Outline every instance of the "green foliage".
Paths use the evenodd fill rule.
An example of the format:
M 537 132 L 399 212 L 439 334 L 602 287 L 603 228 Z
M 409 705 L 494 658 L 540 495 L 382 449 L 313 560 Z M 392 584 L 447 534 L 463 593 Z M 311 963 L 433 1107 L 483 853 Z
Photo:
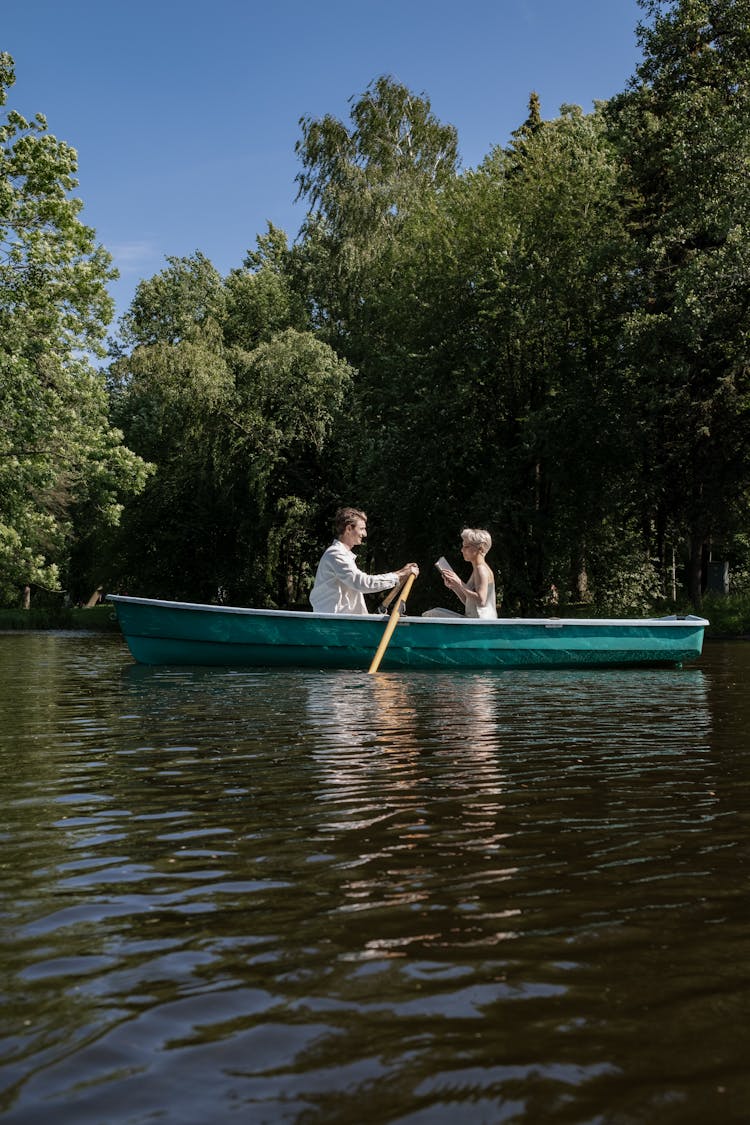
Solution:
M 290 327 L 305 332 L 309 323 L 304 298 L 291 284 L 290 275 L 294 267 L 294 254 L 289 249 L 283 232 L 269 223 L 268 234 L 257 238 L 257 250 L 247 252 L 243 269 L 232 271 L 226 281 L 225 287 L 227 314 L 223 327 L 224 338 L 228 345 L 250 349 L 269 339 L 276 333 Z
M 707 636 L 723 636 L 746 637 L 750 636 L 750 589 L 739 593 L 727 595 L 708 593 L 703 598 L 702 613 L 710 621 L 710 626 L 707 630 Z
M 222 279 L 203 255 L 169 260 L 165 271 L 139 286 L 109 378 L 113 415 L 133 449 L 158 466 L 144 493 L 127 507 L 122 534 L 112 544 L 111 574 L 146 593 L 209 598 L 221 587 L 256 604 L 298 604 L 305 597 L 330 514 L 340 502 L 360 503 L 371 514 L 374 567 L 416 558 L 428 568 L 467 524 L 489 527 L 495 541 L 492 558 L 509 612 L 544 612 L 551 582 L 560 589 L 560 604 L 589 613 L 640 614 L 658 611 L 671 596 L 671 557 L 699 606 L 702 562 L 711 543 L 731 543 L 734 570 L 750 563 L 741 539 L 750 514 L 750 395 L 748 241 L 750 226 L 750 0 L 643 0 L 643 63 L 623 94 L 588 114 L 570 105 L 546 121 L 534 93 L 525 122 L 475 169 L 460 173 L 455 129 L 436 120 L 428 100 L 383 76 L 353 100 L 347 124 L 329 115 L 301 120 L 299 192 L 311 209 L 295 246 L 271 225 L 239 268 Z M 438 593 L 425 581 L 412 596 L 416 610 Z
M 93 535 L 118 521 L 123 498 L 142 487 L 148 468 L 122 444 L 122 435 L 109 424 L 104 382 L 87 357 L 100 353 L 112 307 L 105 285 L 114 276 L 109 255 L 96 244 L 94 232 L 79 221 L 80 201 L 73 197 L 77 159 L 74 149 L 49 134 L 41 114 L 31 121 L 11 109 L 0 126 L 0 600 L 14 601 L 19 587 L 28 583 L 56 590 L 67 579 L 72 545 L 79 534 Z M 0 105 L 4 105 L 14 80 L 13 62 L 9 55 L 0 55 Z
M 9 630 L 18 631 L 25 630 L 70 629 L 100 632 L 120 632 L 112 605 L 103 605 L 85 609 L 68 607 L 60 604 L 56 604 L 25 610 L 20 608 L 0 609 L 0 630 Z
M 225 296 L 221 277 L 212 264 L 197 250 L 191 258 L 168 257 L 169 266 L 158 275 L 140 283 L 130 308 L 123 318 L 120 326 L 121 336 L 126 343 L 145 346 L 161 343 L 171 345 L 210 337 L 225 314 Z
M 690 587 L 694 604 L 700 603 L 701 556 L 711 536 L 742 526 L 749 516 L 747 484 L 750 468 L 750 387 L 747 349 L 750 284 L 746 267 L 750 221 L 750 183 L 746 174 L 750 150 L 750 7 L 746 0 L 687 0 L 659 3 L 643 3 L 651 21 L 639 29 L 645 58 L 629 90 L 611 102 L 608 113 L 623 160 L 622 193 L 628 202 L 628 223 L 637 248 L 639 269 L 630 278 L 630 313 L 623 338 L 624 354 L 630 365 L 626 405 L 641 427 L 639 457 L 644 496 L 652 523 L 691 544 Z
M 352 106 L 350 129 L 329 114 L 318 121 L 305 116 L 300 120 L 303 135 L 296 147 L 303 168 L 297 178 L 300 196 L 307 197 L 332 234 L 345 241 L 364 235 L 370 239 L 379 228 L 396 226 L 404 211 L 425 188 L 447 182 L 454 176 L 457 159 L 457 136 L 454 127 L 441 125 L 432 113 L 429 98 L 417 96 L 393 79 L 383 76 L 374 81 Z
M 588 599 L 597 611 L 612 616 L 647 616 L 668 611 L 662 574 L 654 560 L 645 557 L 642 537 L 636 528 L 613 527 L 607 522 L 600 530 L 595 551 L 589 551 L 590 562 L 587 569 Z
M 296 147 L 302 167 L 297 177 L 299 196 L 307 199 L 311 208 L 303 231 L 304 240 L 298 256 L 299 276 L 307 279 L 310 299 L 320 325 L 326 329 L 332 343 L 344 347 L 348 358 L 358 364 L 360 356 L 354 334 L 360 321 L 369 319 L 368 299 L 375 281 L 380 280 L 379 259 L 396 237 L 415 205 L 426 195 L 453 179 L 458 160 L 456 130 L 439 122 L 433 115 L 429 99 L 415 94 L 385 75 L 375 80 L 357 100 L 352 99 L 349 127 L 329 114 L 320 119 L 301 118 L 302 136 Z
M 340 345 L 357 365 L 354 400 L 359 452 L 352 486 L 383 512 L 398 491 L 399 508 L 390 514 L 384 548 L 436 556 L 464 523 L 490 524 L 498 541 L 496 556 L 506 572 L 509 598 L 531 608 L 546 592 L 552 572 L 569 572 L 571 546 L 600 521 L 617 493 L 628 495 L 623 436 L 614 401 L 613 357 L 621 313 L 619 279 L 626 259 L 627 243 L 613 187 L 618 169 L 600 117 L 569 108 L 561 119 L 528 130 L 521 150 L 496 151 L 477 172 L 422 186 L 360 287 L 351 315 L 338 315 Z
M 329 435 L 351 378 L 349 366 L 304 326 L 304 304 L 288 283 L 289 254 L 282 234 L 272 229 L 242 271 L 233 271 L 224 282 L 204 258 L 170 259 L 166 271 L 140 287 L 124 328 L 133 350 L 119 354 L 109 372 L 114 414 L 135 450 L 155 463 L 156 471 L 140 499 L 128 509 L 121 533 L 112 544 L 109 574 L 120 588 L 135 588 L 172 597 L 215 598 L 221 588 L 234 597 L 270 605 L 302 597 L 307 574 L 304 546 L 309 544 L 309 523 L 316 510 L 317 482 Z

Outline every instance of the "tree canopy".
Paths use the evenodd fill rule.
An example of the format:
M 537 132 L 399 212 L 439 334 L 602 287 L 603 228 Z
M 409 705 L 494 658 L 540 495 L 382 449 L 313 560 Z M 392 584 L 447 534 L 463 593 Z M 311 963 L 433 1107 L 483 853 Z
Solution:
M 145 481 L 147 466 L 122 443 L 122 435 L 110 425 L 104 380 L 89 358 L 104 354 L 102 345 L 113 307 L 105 285 L 113 277 L 110 255 L 96 243 L 94 232 L 78 219 L 82 203 L 73 196 L 77 163 L 75 150 L 49 133 L 42 114 L 30 120 L 10 109 L 0 125 L 0 596 L 13 601 L 20 586 L 33 585 L 58 591 L 61 581 L 75 585 L 78 576 L 69 573 L 72 549 L 118 523 L 124 497 L 137 493 Z M 4 53 L 0 57 L 0 107 L 5 106 L 15 78 L 13 60 Z
M 429 566 L 467 524 L 490 528 L 505 612 L 540 612 L 554 583 L 563 602 L 617 614 L 700 601 L 711 551 L 750 571 L 746 533 L 750 495 L 748 260 L 750 256 L 750 0 L 640 0 L 642 62 L 621 94 L 587 112 L 567 104 L 547 118 L 536 92 L 507 144 L 495 144 L 475 169 L 462 169 L 455 128 L 436 119 L 428 98 L 383 75 L 350 100 L 349 119 L 301 117 L 297 186 L 309 212 L 294 241 L 270 225 L 226 277 L 200 252 L 168 259 L 163 270 L 139 284 L 103 380 L 85 357 L 99 350 L 108 315 L 109 257 L 78 219 L 74 150 L 50 137 L 43 122 L 10 114 L 1 136 L 0 215 L 3 410 L 0 569 L 6 590 L 30 580 L 55 585 L 60 567 L 100 568 L 111 586 L 152 595 L 222 599 L 265 605 L 303 605 L 336 506 L 348 502 L 368 510 L 374 534 L 363 563 L 385 568 L 415 557 L 426 566 L 412 604 L 423 609 L 441 590 Z M 3 83 L 12 79 L 12 63 L 4 57 Z

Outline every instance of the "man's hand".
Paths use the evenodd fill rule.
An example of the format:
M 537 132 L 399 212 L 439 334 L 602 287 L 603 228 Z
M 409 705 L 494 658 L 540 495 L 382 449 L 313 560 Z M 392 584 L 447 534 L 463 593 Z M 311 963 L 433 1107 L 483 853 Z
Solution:
M 404 566 L 395 572 L 400 580 L 404 579 L 410 575 L 419 576 L 419 566 L 415 563 L 409 563 Z

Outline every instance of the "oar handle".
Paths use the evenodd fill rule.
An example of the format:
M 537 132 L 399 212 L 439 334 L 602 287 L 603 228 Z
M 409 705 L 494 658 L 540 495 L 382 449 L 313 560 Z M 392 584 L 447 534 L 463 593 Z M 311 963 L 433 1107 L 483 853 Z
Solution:
M 406 576 L 395 586 L 392 589 L 381 602 L 378 608 L 378 612 L 385 613 L 398 594 L 403 588 L 407 579 Z
M 378 670 L 383 656 L 400 617 L 402 606 L 404 606 L 412 585 L 416 576 L 411 573 L 406 580 L 403 589 L 400 603 L 393 611 L 390 616 L 382 638 L 372 661 L 368 674 L 373 674 Z

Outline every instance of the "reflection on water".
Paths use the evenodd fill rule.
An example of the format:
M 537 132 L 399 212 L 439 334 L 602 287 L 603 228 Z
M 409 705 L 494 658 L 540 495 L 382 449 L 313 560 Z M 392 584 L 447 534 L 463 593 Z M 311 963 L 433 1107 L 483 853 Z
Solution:
M 536 894 L 526 892 L 526 879 L 550 879 L 549 894 L 560 894 L 582 832 L 604 834 L 591 858 L 588 881 L 595 880 L 600 858 L 622 849 L 623 826 L 617 823 L 618 808 L 628 808 L 626 849 L 640 850 L 642 831 L 653 834 L 661 774 L 667 787 L 688 785 L 691 773 L 704 775 L 711 727 L 704 673 L 652 671 L 634 677 L 633 672 L 558 672 L 536 675 L 383 676 L 375 679 L 320 677 L 308 683 L 307 707 L 314 757 L 324 773 L 317 800 L 327 803 L 322 824 L 339 842 L 342 831 L 355 838 L 341 909 L 367 911 L 384 904 L 429 902 L 429 931 L 419 929 L 426 912 L 403 919 L 395 940 L 370 937 L 363 952 L 430 947 L 492 945 L 516 934 L 525 913 L 531 919 L 537 909 Z M 699 801 L 704 811 L 716 803 L 716 791 L 705 782 L 702 793 L 692 793 L 691 816 Z M 533 851 L 533 870 L 514 861 L 526 852 L 530 840 L 539 840 L 540 853 Z M 430 864 L 441 863 L 440 883 L 425 879 L 425 850 Z M 548 918 L 559 903 L 543 903 Z
M 465 869 L 475 864 L 478 855 L 495 860 L 505 833 L 496 826 L 502 807 L 502 774 L 499 768 L 494 714 L 488 680 L 480 676 L 427 679 L 385 674 L 376 678 L 340 680 L 320 677 L 308 682 L 307 711 L 314 760 L 320 765 L 322 777 L 318 800 L 324 804 L 320 830 L 333 842 L 346 832 L 352 856 L 344 859 L 340 910 L 360 913 L 398 908 L 403 921 L 396 936 L 370 934 L 360 952 L 350 951 L 349 958 L 402 955 L 414 941 L 421 947 L 445 943 L 447 926 L 452 944 L 456 940 L 458 900 L 470 898 Z M 443 870 L 440 901 L 436 901 L 424 848 L 439 845 Z M 491 875 L 495 880 L 507 879 L 510 873 L 495 866 Z M 424 929 L 425 911 L 430 913 L 428 930 Z
M 749 838 L 747 648 L 710 646 L 699 666 L 681 671 L 594 671 L 434 674 L 143 668 L 133 665 L 117 639 L 26 634 L 0 638 L 0 785 L 2 816 L 0 1115 L 9 1122 L 101 1123 L 190 1122 L 641 1122 L 742 1121 L 750 1111 L 743 1036 L 748 987 L 743 865 Z

